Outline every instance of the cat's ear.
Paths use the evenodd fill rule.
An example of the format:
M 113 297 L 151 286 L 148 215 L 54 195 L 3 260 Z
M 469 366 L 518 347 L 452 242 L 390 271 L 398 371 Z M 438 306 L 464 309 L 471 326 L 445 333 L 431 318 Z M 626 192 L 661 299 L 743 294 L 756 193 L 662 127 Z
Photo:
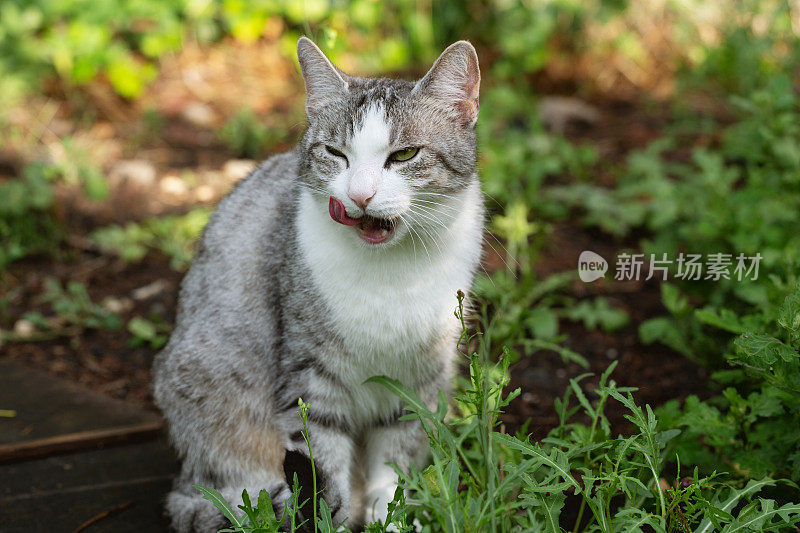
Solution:
M 306 105 L 306 112 L 309 119 L 313 118 L 326 104 L 343 96 L 348 89 L 347 76 L 333 65 L 318 47 L 308 37 L 302 36 L 297 43 L 297 54 L 305 84 L 307 94 Z
M 478 116 L 479 100 L 480 73 L 477 54 L 473 46 L 468 41 L 459 41 L 449 46 L 439 57 L 425 76 L 418 81 L 414 89 L 414 93 L 433 99 L 456 111 L 456 116 L 466 124 L 474 125 Z

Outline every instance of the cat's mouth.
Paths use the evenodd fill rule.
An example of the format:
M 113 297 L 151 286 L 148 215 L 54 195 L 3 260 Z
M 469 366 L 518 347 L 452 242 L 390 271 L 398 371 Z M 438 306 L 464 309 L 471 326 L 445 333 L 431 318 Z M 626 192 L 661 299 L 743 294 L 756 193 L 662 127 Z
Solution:
M 355 226 L 358 234 L 362 239 L 371 244 L 379 244 L 387 241 L 394 235 L 395 229 L 395 221 L 391 219 L 381 218 L 375 217 L 368 215 L 358 218 L 353 218 L 347 215 L 345 208 L 342 202 L 331 195 L 329 205 L 329 213 L 332 219 L 339 223 L 350 226 Z
M 360 219 L 360 223 L 356 227 L 357 232 L 362 239 L 372 244 L 378 244 L 389 240 L 394 234 L 395 223 L 389 219 L 378 218 L 370 216 L 366 216 Z

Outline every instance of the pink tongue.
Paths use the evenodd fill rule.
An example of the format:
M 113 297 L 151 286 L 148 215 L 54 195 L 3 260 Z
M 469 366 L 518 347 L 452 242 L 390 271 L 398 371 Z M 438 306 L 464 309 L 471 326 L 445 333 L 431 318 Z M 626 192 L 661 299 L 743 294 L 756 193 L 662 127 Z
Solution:
M 329 212 L 332 219 L 337 222 L 345 225 L 352 226 L 360 224 L 362 219 L 355 219 L 348 216 L 346 212 L 345 207 L 341 201 L 332 196 L 331 195 L 329 205 Z

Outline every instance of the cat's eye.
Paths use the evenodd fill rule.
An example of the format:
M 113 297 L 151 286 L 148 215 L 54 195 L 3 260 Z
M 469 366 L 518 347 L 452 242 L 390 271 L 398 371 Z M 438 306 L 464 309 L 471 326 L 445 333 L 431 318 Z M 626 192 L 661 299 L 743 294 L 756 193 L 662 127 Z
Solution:
M 416 156 L 419 151 L 419 147 L 409 147 L 394 152 L 389 156 L 388 160 L 391 162 L 402 162 L 407 161 L 411 159 Z
M 332 147 L 333 146 L 326 145 L 325 148 L 328 153 L 334 156 L 339 157 L 345 159 L 347 162 L 347 158 L 344 153 Z

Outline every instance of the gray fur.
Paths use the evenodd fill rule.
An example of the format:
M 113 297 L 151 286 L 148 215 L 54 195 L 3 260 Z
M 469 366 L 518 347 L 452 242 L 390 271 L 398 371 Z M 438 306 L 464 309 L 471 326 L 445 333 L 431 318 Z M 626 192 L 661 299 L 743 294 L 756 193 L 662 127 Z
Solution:
M 396 375 L 434 406 L 438 389 L 448 390 L 454 369 L 454 330 L 433 330 L 409 337 L 404 346 L 369 355 L 376 364 L 353 373 L 343 372 L 350 362 L 362 364 L 364 354 L 350 353 L 348 340 L 337 327 L 302 248 L 298 218 L 299 198 L 304 190 L 310 190 L 324 210 L 327 200 L 324 186 L 344 163 L 319 152 L 324 145 L 346 145 L 371 105 L 380 102 L 392 126 L 392 138 L 400 145 L 427 147 L 418 158 L 398 170 L 417 191 L 454 197 L 476 187 L 474 121 L 457 99 L 433 68 L 422 84 L 398 80 L 357 78 L 340 73 L 307 38 L 297 45 L 309 95 L 309 128 L 296 151 L 271 157 L 222 200 L 202 236 L 193 265 L 182 283 L 175 332 L 154 363 L 154 397 L 168 420 L 170 437 L 184 464 L 166 504 L 175 531 L 217 531 L 226 521 L 191 485 L 200 484 L 218 489 L 236 505 L 245 487 L 254 500 L 260 489 L 267 488 L 279 508 L 289 493 L 282 467 L 287 450 L 307 453 L 299 433 L 298 396 L 311 405 L 309 430 L 325 499 L 338 519 L 352 525 L 366 519 L 369 503 L 363 493 L 372 474 L 367 465 L 393 461 L 401 467 L 424 460 L 427 440 L 417 423 L 399 421 L 400 402 L 377 386 L 362 385 L 363 377 L 404 369 Z M 376 259 L 391 254 L 409 262 L 411 252 L 424 270 L 423 235 L 418 242 L 407 238 L 391 247 L 374 251 Z M 463 41 L 449 48 L 437 64 L 449 65 L 459 57 L 476 85 L 477 59 L 471 46 Z M 464 291 L 468 289 L 479 259 L 480 239 L 469 242 Z M 438 234 L 430 227 L 425 238 L 432 251 Z M 478 229 L 482 228 L 483 206 L 470 206 L 476 211 Z M 452 314 L 454 299 L 441 307 L 442 316 Z M 406 363 L 393 365 L 391 357 L 403 357 Z M 371 398 L 375 405 L 365 407 L 363 398 Z M 459 69 L 451 69 L 444 76 L 456 76 Z M 449 233 L 460 230 L 445 222 Z

